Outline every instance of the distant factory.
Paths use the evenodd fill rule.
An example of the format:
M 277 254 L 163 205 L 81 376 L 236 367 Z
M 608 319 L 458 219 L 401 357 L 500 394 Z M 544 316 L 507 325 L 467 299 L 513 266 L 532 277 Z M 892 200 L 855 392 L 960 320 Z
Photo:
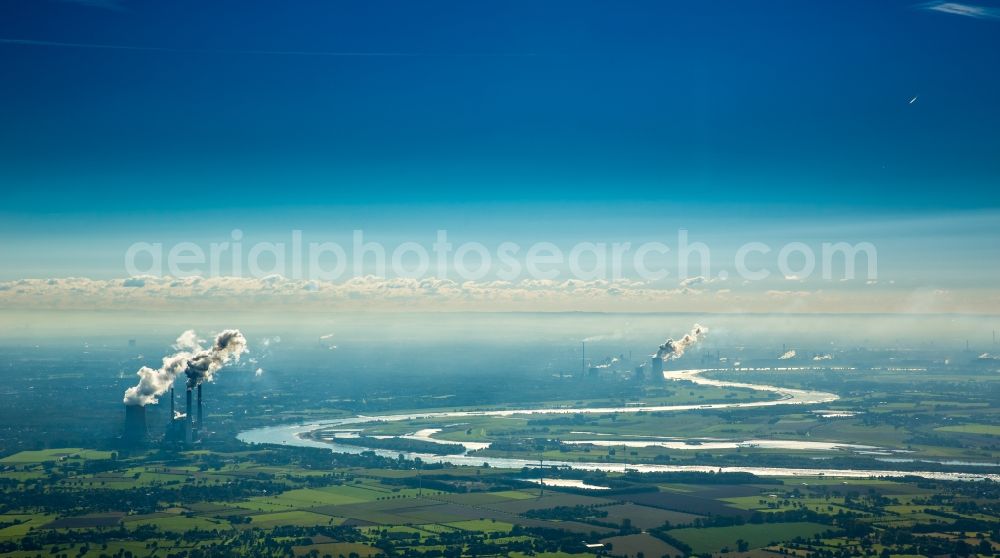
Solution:
M 150 438 L 146 421 L 146 406 L 156 403 L 169 392 L 170 402 L 170 422 L 162 439 L 165 443 L 190 445 L 201 441 L 205 435 L 202 393 L 202 384 L 213 380 L 214 375 L 226 365 L 238 362 L 241 355 L 247 351 L 247 340 L 239 330 L 229 329 L 218 333 L 212 345 L 206 348 L 193 330 L 184 331 L 174 343 L 175 353 L 163 359 L 161 368 L 155 369 L 143 365 L 137 373 L 139 382 L 125 391 L 123 399 L 125 406 L 125 424 L 122 439 L 123 445 L 135 447 L 147 444 Z M 186 405 L 184 414 L 175 411 L 175 386 L 177 379 L 186 378 L 185 387 Z M 197 421 L 194 420 L 192 397 L 197 390 Z
M 605 357 L 598 361 L 593 361 L 584 359 L 581 366 L 583 373 L 581 377 L 588 380 L 596 380 L 600 379 L 607 380 L 615 379 L 620 380 L 630 380 L 638 382 L 663 380 L 663 360 L 652 354 L 647 362 L 643 359 L 633 360 L 631 353 L 627 356 L 623 353 L 616 356 Z
M 169 391 L 170 405 L 170 418 L 162 438 L 158 436 L 151 436 L 147 426 L 146 415 L 146 406 L 135 404 L 125 404 L 125 417 L 124 432 L 122 438 L 123 445 L 130 447 L 144 446 L 159 440 L 166 444 L 175 445 L 179 444 L 189 445 L 201 442 L 208 432 L 205 428 L 203 398 L 203 387 L 200 383 L 197 387 L 185 389 L 185 409 L 183 413 L 175 411 L 175 391 L 172 386 Z M 196 414 L 193 408 L 196 397 Z
M 663 343 L 659 345 L 656 353 L 651 355 L 648 362 L 632 362 L 631 351 L 627 359 L 624 353 L 616 357 L 607 357 L 598 363 L 588 362 L 586 355 L 586 341 L 581 343 L 581 374 L 583 378 L 592 379 L 626 379 L 630 378 L 635 382 L 652 381 L 664 381 L 664 375 L 665 363 L 682 357 L 687 349 L 698 343 L 708 333 L 708 328 L 695 324 L 689 333 L 676 340 L 669 338 Z M 704 352 L 701 357 L 702 363 L 711 362 L 712 358 L 710 354 Z

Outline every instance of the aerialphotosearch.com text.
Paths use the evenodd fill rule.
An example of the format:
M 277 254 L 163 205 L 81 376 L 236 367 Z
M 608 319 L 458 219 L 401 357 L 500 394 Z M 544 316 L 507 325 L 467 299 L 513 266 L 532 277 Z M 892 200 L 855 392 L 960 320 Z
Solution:
M 129 246 L 124 256 L 125 271 L 131 276 L 143 275 L 183 277 L 220 275 L 260 278 L 277 275 L 292 279 L 336 281 L 363 276 L 452 279 L 461 281 L 496 280 L 620 280 L 626 278 L 647 281 L 698 278 L 716 280 L 737 278 L 750 282 L 775 277 L 806 279 L 818 275 L 824 280 L 877 280 L 877 249 L 872 243 L 835 241 L 812 244 L 795 241 L 776 245 L 755 241 L 718 250 L 716 260 L 708 243 L 692 239 L 688 230 L 679 229 L 673 242 L 579 242 L 569 245 L 543 241 L 529 243 L 505 241 L 489 245 L 477 241 L 453 242 L 446 230 L 437 230 L 432 242 L 402 241 L 390 245 L 367 238 L 363 230 L 353 230 L 349 242 L 306 240 L 302 230 L 292 230 L 285 240 L 247 242 L 241 229 L 233 229 L 225 240 L 200 244 L 193 242 L 136 242 Z

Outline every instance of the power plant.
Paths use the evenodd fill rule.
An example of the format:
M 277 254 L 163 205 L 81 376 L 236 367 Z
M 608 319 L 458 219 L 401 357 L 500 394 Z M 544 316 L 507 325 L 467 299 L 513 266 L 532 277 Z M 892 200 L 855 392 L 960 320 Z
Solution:
M 172 386 L 169 391 L 170 405 L 170 417 L 163 440 L 168 443 L 193 444 L 201 441 L 206 432 L 204 425 L 204 412 L 202 387 L 200 383 L 196 388 L 186 388 L 185 393 L 185 413 L 179 413 L 175 412 L 175 391 Z M 125 427 L 122 439 L 123 443 L 128 446 L 141 446 L 150 440 L 146 422 L 146 407 L 142 405 L 130 404 L 125 404 Z M 195 395 L 197 391 L 196 398 L 197 410 L 196 415 L 193 408 Z
M 200 441 L 205 434 L 202 392 L 202 385 L 199 384 L 196 388 L 186 388 L 185 393 L 185 412 L 181 414 L 174 412 L 174 388 L 170 389 L 171 407 L 171 421 L 167 428 L 165 441 L 175 443 L 192 444 Z M 194 391 L 197 391 L 197 419 L 195 415 L 193 405 Z
M 591 380 L 607 377 L 630 375 L 634 381 L 641 382 L 647 379 L 655 381 L 664 379 L 663 374 L 666 361 L 678 359 L 683 356 L 686 350 L 700 341 L 709 330 L 705 327 L 695 324 L 689 333 L 676 340 L 669 338 L 658 346 L 657 353 L 650 355 L 648 374 L 645 368 L 645 364 L 632 363 L 630 350 L 628 359 L 623 352 L 616 357 L 608 357 L 599 362 L 587 361 L 586 356 L 586 342 L 581 342 L 581 377 Z M 710 360 L 710 356 L 706 359 L 707 354 L 702 356 L 703 363 Z
M 147 437 L 145 405 L 156 404 L 169 391 L 171 415 L 164 442 L 190 444 L 201 440 L 205 432 L 202 393 L 202 384 L 213 380 L 214 375 L 226 365 L 238 362 L 241 355 L 247 351 L 247 341 L 239 330 L 229 329 L 219 333 L 210 347 L 204 348 L 193 330 L 187 330 L 178 337 L 174 345 L 177 352 L 163 359 L 161 368 L 155 369 L 143 365 L 137 373 L 140 382 L 125 391 L 123 401 L 126 407 L 126 421 L 123 442 L 129 445 L 141 445 Z M 182 416 L 174 411 L 174 386 L 177 378 L 186 377 L 186 411 Z M 193 392 L 197 388 L 197 421 L 195 424 L 192 404 Z

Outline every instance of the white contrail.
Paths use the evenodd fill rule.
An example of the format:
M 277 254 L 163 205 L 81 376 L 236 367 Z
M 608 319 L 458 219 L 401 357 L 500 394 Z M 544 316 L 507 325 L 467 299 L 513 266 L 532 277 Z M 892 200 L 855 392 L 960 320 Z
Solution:
M 954 15 L 963 16 L 978 19 L 1000 19 L 1000 9 L 995 8 L 965 4 L 956 2 L 932 1 L 918 6 L 924 9 Z

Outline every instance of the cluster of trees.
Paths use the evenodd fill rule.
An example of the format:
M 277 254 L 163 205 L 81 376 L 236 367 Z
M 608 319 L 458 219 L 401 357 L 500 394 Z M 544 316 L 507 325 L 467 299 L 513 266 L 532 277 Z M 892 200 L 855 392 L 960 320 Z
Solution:
M 535 544 L 531 541 L 511 539 L 508 534 L 499 532 L 449 531 L 421 539 L 417 533 L 393 533 L 386 530 L 378 533 L 377 537 L 371 543 L 388 556 L 401 556 L 413 558 L 436 558 L 445 557 L 505 555 L 511 552 L 532 552 Z
M 551 508 L 547 508 L 531 509 L 524 513 L 525 517 L 546 520 L 573 521 L 584 521 L 597 518 L 605 518 L 609 514 L 596 506 L 589 506 L 577 505 L 575 506 L 558 506 Z
M 226 484 L 208 485 L 176 484 L 126 489 L 63 487 L 56 483 L 49 484 L 37 483 L 26 485 L 19 489 L 4 492 L 0 507 L 0 513 L 26 509 L 62 515 L 81 515 L 87 513 L 125 510 L 140 513 L 151 513 L 160 508 L 163 501 L 181 504 L 208 501 L 229 501 L 288 490 L 288 484 L 274 481 L 250 479 L 239 479 Z
M 453 443 L 441 443 L 401 438 L 379 438 L 368 436 L 360 436 L 356 438 L 338 438 L 336 442 L 340 444 L 395 451 L 431 454 L 436 455 L 452 455 L 465 453 L 465 448 L 461 444 Z
M 882 553 L 882 558 L 888 558 L 893 554 L 900 554 L 934 556 L 944 555 L 957 556 L 967 556 L 979 554 L 986 555 L 992 555 L 996 554 L 989 540 L 981 534 L 976 544 L 971 544 L 961 537 L 949 538 L 938 536 L 922 536 L 905 529 L 886 529 L 881 534 L 878 541 L 886 547 Z M 949 527 L 950 532 L 955 527 Z
M 625 479 L 640 483 L 663 484 L 667 483 L 709 485 L 764 484 L 780 485 L 784 482 L 779 479 L 758 476 L 751 473 L 741 472 L 703 472 L 689 471 L 640 473 L 635 471 L 630 471 L 625 475 Z

